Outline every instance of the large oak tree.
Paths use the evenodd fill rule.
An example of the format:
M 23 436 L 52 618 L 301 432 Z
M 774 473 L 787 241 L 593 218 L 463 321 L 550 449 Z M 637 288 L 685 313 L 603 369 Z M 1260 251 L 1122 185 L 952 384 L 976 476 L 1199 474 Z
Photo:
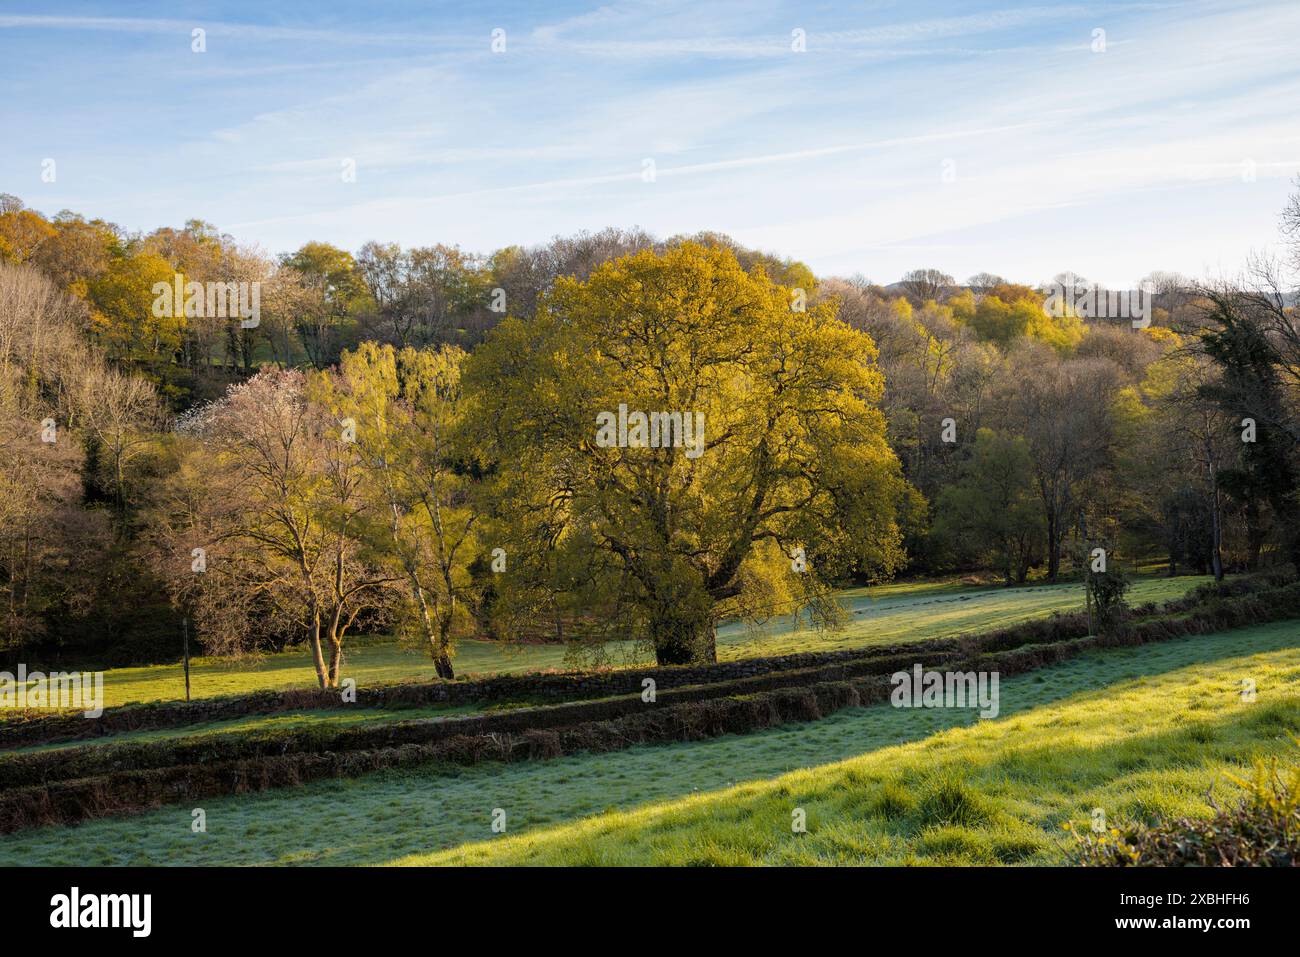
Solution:
M 796 291 L 774 284 L 759 267 L 747 273 L 729 250 L 684 242 L 658 254 L 648 250 L 603 264 L 585 280 L 558 278 L 531 320 L 507 319 L 467 363 L 465 378 L 495 503 L 513 537 L 507 550 L 529 559 L 578 541 L 608 556 L 598 587 L 616 577 L 621 599 L 635 606 L 634 636 L 648 640 L 663 665 L 715 660 L 715 624 L 723 616 L 761 609 L 763 593 L 787 591 L 814 602 L 830 578 L 853 572 L 888 575 L 903 558 L 896 515 L 905 487 L 878 408 L 883 387 L 872 339 L 837 320 L 832 301 L 803 307 Z M 625 444 L 602 442 L 598 428 L 623 407 L 630 423 L 637 413 L 680 413 L 688 424 L 703 420 L 703 433 L 680 447 L 641 440 L 633 425 Z

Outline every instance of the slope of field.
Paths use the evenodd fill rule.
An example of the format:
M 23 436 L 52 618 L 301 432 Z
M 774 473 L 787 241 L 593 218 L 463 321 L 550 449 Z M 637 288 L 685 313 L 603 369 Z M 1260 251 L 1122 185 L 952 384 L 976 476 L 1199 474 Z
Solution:
M 720 659 L 792 653 L 813 650 L 834 650 L 926 640 L 993 631 L 1028 619 L 1084 608 L 1084 586 L 1074 583 L 1009 588 L 926 582 L 908 583 L 844 590 L 837 596 L 849 615 L 849 622 L 839 631 L 819 633 L 806 625 L 799 627 L 788 614 L 757 628 L 735 624 L 718 629 L 718 650 Z M 1137 579 L 1126 598 L 1131 605 L 1178 599 L 1196 585 L 1212 580 L 1208 577 L 1182 576 Z
M 840 595 L 850 619 L 841 631 L 821 632 L 793 621 L 793 615 L 782 615 L 757 628 L 731 624 L 719 629 L 718 650 L 721 659 L 847 649 L 987 631 L 1055 612 L 1082 608 L 1083 587 L 1076 583 L 1015 588 L 973 587 L 952 583 L 905 583 L 847 590 Z M 197 698 L 254 691 L 313 687 L 317 682 L 307 653 L 301 647 L 236 666 L 213 659 L 195 659 L 192 663 L 192 695 Z M 430 661 L 421 649 L 382 639 L 352 640 L 347 648 L 343 673 L 364 685 L 437 679 Z M 459 643 L 454 664 L 461 675 L 526 672 L 567 667 L 562 645 L 524 645 L 470 640 Z M 113 669 L 105 672 L 105 705 L 110 707 L 130 703 L 183 699 L 185 682 L 179 664 Z M 1130 594 L 1131 603 L 1158 602 L 1181 596 L 1206 578 L 1183 576 L 1175 578 L 1144 578 L 1137 581 Z M 615 662 L 631 663 L 636 657 L 630 645 L 612 649 Z
M 695 797 L 595 817 L 566 826 L 406 859 L 409 864 L 872 864 L 974 864 L 1062 862 L 1068 843 L 1060 833 L 1064 821 L 1086 829 L 1093 808 L 1102 808 L 1111 823 L 1168 816 L 1210 816 L 1205 795 L 1212 792 L 1220 803 L 1233 800 L 1237 789 L 1228 778 L 1265 753 L 1300 761 L 1293 736 L 1300 731 L 1300 625 L 1287 622 L 1128 652 L 1107 652 L 1104 663 L 1140 665 L 1140 674 L 1106 687 L 1017 713 L 1014 717 L 946 731 L 919 742 L 886 748 L 852 760 Z M 789 824 L 795 807 L 806 812 L 807 834 L 793 834 Z M 1258 699 L 1247 703 L 1240 692 L 1245 678 L 1256 683 Z M 1189 653 L 1203 662 L 1168 670 Z M 1048 670 L 1027 680 L 1053 682 Z M 1276 650 L 1247 653 L 1274 643 Z
M 972 712 L 866 707 L 750 735 L 519 764 L 377 773 L 362 778 L 205 802 L 207 833 L 192 833 L 189 806 L 172 807 L 129 818 L 88 822 L 75 829 L 43 828 L 0 839 L 0 864 L 474 863 L 1051 862 L 1061 859 L 1060 821 L 1085 820 L 1096 805 L 1114 817 L 1203 812 L 1206 788 L 1229 789 L 1222 773 L 1258 754 L 1283 750 L 1286 732 L 1300 729 L 1300 624 L 1290 622 L 1089 655 L 1002 682 L 1000 718 L 973 724 Z M 796 806 L 807 810 L 809 834 L 792 836 L 789 817 Z M 1257 682 L 1258 702 L 1245 705 L 1238 692 L 1243 676 Z M 491 837 L 493 809 L 506 811 L 509 836 Z

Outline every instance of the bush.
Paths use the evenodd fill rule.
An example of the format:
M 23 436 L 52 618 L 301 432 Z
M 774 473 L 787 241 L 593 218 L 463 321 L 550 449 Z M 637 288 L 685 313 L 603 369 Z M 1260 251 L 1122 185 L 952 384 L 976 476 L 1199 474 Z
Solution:
M 1175 819 L 1150 827 L 1137 825 L 1125 831 L 1115 828 L 1101 835 L 1076 833 L 1075 862 L 1085 866 L 1297 866 L 1300 862 L 1300 766 L 1282 772 L 1276 761 L 1256 763 L 1254 776 L 1249 780 L 1233 779 L 1247 790 L 1246 797 L 1234 808 L 1219 810 L 1211 820 Z
M 1099 636 L 1112 637 L 1121 635 L 1124 631 L 1129 618 L 1129 613 L 1125 598 L 1131 583 L 1128 575 L 1123 569 L 1115 567 L 1108 571 L 1091 574 L 1087 579 L 1087 586 L 1096 611 L 1096 632 Z

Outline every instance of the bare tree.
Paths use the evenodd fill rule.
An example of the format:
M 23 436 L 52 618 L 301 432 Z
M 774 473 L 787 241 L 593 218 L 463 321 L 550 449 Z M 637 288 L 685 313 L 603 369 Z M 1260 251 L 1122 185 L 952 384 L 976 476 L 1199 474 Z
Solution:
M 82 510 L 82 477 L 86 458 L 78 434 L 69 427 L 79 407 L 74 398 L 83 392 L 85 378 L 106 370 L 81 339 L 84 312 L 34 268 L 0 264 L 0 645 L 18 649 L 42 635 L 54 616 L 83 613 L 95 595 L 96 570 L 102 563 L 111 533 L 104 514 Z
M 130 464 L 147 448 L 156 442 L 156 433 L 163 421 L 163 413 L 153 385 L 138 376 L 124 374 L 106 365 L 95 365 L 89 369 L 79 383 L 78 405 L 81 410 L 82 431 L 88 447 L 107 473 L 115 503 L 120 511 L 124 511 L 127 503 L 127 474 Z
M 1074 518 L 1083 484 L 1109 461 L 1113 438 L 1112 407 L 1119 383 L 1119 372 L 1112 363 L 1101 359 L 1058 359 L 1049 348 L 1026 344 L 1014 358 L 1007 402 L 1008 413 L 1015 429 L 1027 439 L 1036 484 L 1046 520 L 1048 579 L 1055 582 L 1059 574 L 1062 542 Z
M 1006 283 L 1005 279 L 998 275 L 986 272 L 980 272 L 970 277 L 967 281 L 967 285 L 977 297 L 982 297 L 998 286 Z
M 927 268 L 913 270 L 905 274 L 900 281 L 901 286 L 918 306 L 929 300 L 940 301 L 955 284 L 954 277 L 936 269 Z
M 247 383 L 231 388 L 226 398 L 181 427 L 203 440 L 186 458 L 155 523 L 161 572 L 167 576 L 179 601 L 193 605 L 211 650 L 229 653 L 247 649 L 271 627 L 292 626 L 308 643 L 321 688 L 338 687 L 345 635 L 363 613 L 378 615 L 385 609 L 386 591 L 401 580 L 384 572 L 372 546 L 376 520 L 363 487 L 367 479 L 347 430 L 309 398 L 307 378 L 300 372 L 262 372 Z M 193 548 L 201 548 L 202 573 L 191 573 Z
M 1290 243 L 1292 251 L 1292 265 L 1300 271 L 1300 176 L 1297 176 L 1294 185 L 1298 188 L 1289 197 L 1281 215 L 1281 230 Z

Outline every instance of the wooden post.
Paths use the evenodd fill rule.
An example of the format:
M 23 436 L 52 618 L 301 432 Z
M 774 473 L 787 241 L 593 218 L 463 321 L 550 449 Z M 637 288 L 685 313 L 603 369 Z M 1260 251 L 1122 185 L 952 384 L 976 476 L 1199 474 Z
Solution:
M 190 660 L 188 636 L 188 619 L 183 618 L 183 652 L 184 670 L 186 699 L 187 703 L 191 701 L 190 686 Z
M 1093 635 L 1094 631 L 1091 586 L 1091 556 L 1089 546 L 1085 512 L 1080 508 L 1079 515 L 1079 527 L 1083 541 L 1082 548 L 1084 567 L 1085 602 L 1088 622 L 1088 635 Z

